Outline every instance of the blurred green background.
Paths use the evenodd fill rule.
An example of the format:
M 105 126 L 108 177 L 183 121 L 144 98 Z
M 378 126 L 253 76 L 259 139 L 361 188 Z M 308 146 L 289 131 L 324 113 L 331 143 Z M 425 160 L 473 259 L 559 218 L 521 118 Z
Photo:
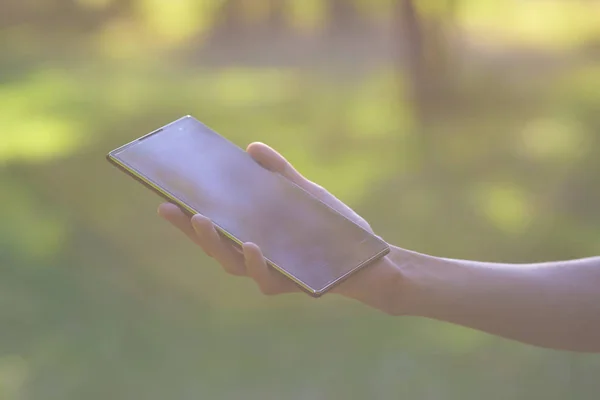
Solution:
M 510 262 L 542 261 L 598 255 L 600 245 L 600 1 L 586 0 L 385 0 L 2 0 L 0 14 L 0 400 L 51 399 L 596 399 L 600 391 L 600 357 L 542 350 L 443 323 L 412 318 L 393 318 L 329 295 L 317 301 L 301 295 L 266 298 L 249 281 L 231 278 L 154 214 L 160 199 L 104 162 L 105 152 L 188 113 L 243 146 L 254 140 L 266 141 L 287 156 L 300 170 L 355 208 L 392 244 L 439 256 Z

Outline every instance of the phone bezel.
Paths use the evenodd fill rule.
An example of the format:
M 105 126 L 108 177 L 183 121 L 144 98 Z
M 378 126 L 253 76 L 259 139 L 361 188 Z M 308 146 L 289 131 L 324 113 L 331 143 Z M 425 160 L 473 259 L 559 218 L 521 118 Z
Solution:
M 199 212 L 179 198 L 147 177 L 137 170 L 118 159 L 117 154 L 130 146 L 135 144 L 172 126 L 186 119 L 196 119 L 190 115 L 186 115 L 164 126 L 119 147 L 109 152 L 105 157 L 111 164 L 127 174 L 166 200 L 176 205 L 187 215 L 191 217 Z M 338 278 L 332 281 L 322 288 L 316 289 L 307 284 L 290 273 L 272 261 L 265 257 L 267 264 L 290 279 L 301 289 L 312 297 L 317 298 L 321 296 L 362 268 L 387 255 L 390 251 L 389 245 L 384 241 L 372 233 L 364 230 L 369 234 L 384 245 L 384 249 L 363 261 Z M 241 249 L 243 242 L 234 235 L 223 228 L 213 221 L 216 229 L 222 236 L 230 241 L 236 248 Z M 329 209 L 334 212 L 341 215 L 350 222 L 364 229 L 354 222 L 350 220 L 333 208 L 291 181 L 286 180 Z

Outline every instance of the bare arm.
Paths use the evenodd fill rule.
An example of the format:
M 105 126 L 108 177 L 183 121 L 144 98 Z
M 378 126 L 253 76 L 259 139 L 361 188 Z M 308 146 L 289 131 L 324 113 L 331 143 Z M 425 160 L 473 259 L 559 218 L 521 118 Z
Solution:
M 436 258 L 397 249 L 392 257 L 405 279 L 404 288 L 409 292 L 399 296 L 396 302 L 399 312 L 441 320 L 538 346 L 575 351 L 600 352 L 600 257 L 569 261 L 534 264 L 500 264 Z
M 413 315 L 450 322 L 533 345 L 575 351 L 600 352 L 600 258 L 540 264 L 510 265 L 437 258 L 394 247 L 389 255 L 355 274 L 334 289 L 333 293 L 354 299 L 392 315 Z M 270 295 L 300 291 L 292 281 L 267 266 L 260 249 L 254 243 L 245 243 L 241 252 L 219 236 L 210 220 L 199 214 L 190 219 L 173 204 L 162 204 L 158 213 L 178 228 L 215 260 L 230 274 L 247 276 L 253 279 L 264 294 Z M 248 147 L 247 152 L 263 167 L 278 173 L 302 187 L 356 223 L 371 231 L 369 224 L 352 210 L 317 184 L 306 179 L 282 156 L 266 145 L 255 143 Z

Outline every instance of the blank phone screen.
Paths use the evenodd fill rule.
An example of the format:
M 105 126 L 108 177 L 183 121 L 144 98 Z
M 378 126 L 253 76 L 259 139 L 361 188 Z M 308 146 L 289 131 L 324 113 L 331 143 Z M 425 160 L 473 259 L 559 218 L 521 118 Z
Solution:
M 110 157 L 123 167 L 153 186 L 158 187 L 174 201 L 211 219 L 217 227 L 240 242 L 253 242 L 259 246 L 268 262 L 312 294 L 320 294 L 349 274 L 386 252 L 388 248 L 386 243 L 346 218 L 282 176 L 261 167 L 243 150 L 192 117 L 184 117 L 111 153 Z

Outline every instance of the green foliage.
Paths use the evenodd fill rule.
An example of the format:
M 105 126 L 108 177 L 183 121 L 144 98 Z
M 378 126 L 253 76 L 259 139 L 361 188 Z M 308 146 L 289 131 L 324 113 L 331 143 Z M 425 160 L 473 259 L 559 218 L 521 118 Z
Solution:
M 37 72 L 23 82 L 3 85 L 0 94 L 0 107 L 3 111 L 0 117 L 0 124 L 5 133 L 0 144 L 0 164 L 17 159 L 24 159 L 32 161 L 43 161 L 72 151 L 77 148 L 82 139 L 77 122 L 68 116 L 69 108 L 75 106 L 74 89 L 74 81 L 68 78 L 66 74 L 51 70 Z
M 291 24 L 293 26 L 300 29 L 313 30 L 322 27 L 327 16 L 326 3 L 320 0 L 286 0 L 286 11 Z
M 600 28 L 596 22 L 600 9 L 596 1 L 565 1 L 561 0 L 535 1 L 515 1 L 508 3 L 489 0 L 480 1 L 462 1 L 459 7 L 458 20 L 467 28 L 497 36 L 517 45 L 531 45 L 543 49 L 568 48 L 597 39 L 600 34 Z

